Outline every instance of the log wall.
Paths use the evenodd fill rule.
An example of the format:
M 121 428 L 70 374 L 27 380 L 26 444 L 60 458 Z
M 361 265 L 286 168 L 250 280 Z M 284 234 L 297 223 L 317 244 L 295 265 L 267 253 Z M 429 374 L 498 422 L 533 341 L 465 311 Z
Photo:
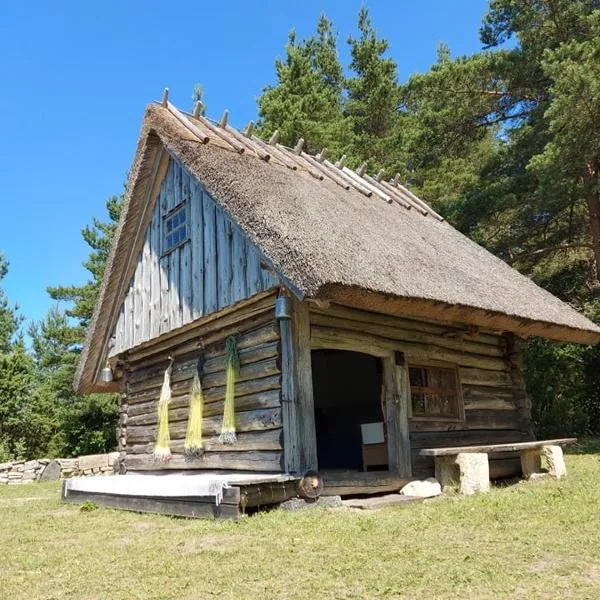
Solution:
M 264 296 L 211 320 L 183 328 L 180 332 L 125 354 L 126 371 L 121 412 L 119 442 L 126 470 L 197 469 L 219 469 L 270 472 L 282 471 L 283 465 L 283 445 L 281 391 L 280 330 L 274 315 L 275 296 Z M 241 367 L 235 390 L 235 398 L 238 441 L 233 445 L 223 445 L 218 441 L 223 415 L 226 377 L 225 338 L 236 334 Z M 201 379 L 204 395 L 203 433 L 205 452 L 202 458 L 187 463 L 183 454 L 189 407 L 191 383 L 200 358 L 202 366 Z M 169 408 L 169 418 L 172 458 L 167 464 L 154 462 L 153 455 L 158 423 L 158 404 L 164 372 L 169 363 L 169 355 L 174 358 L 171 380 L 172 398 Z
M 154 207 L 150 223 L 145 233 L 143 247 L 137 259 L 137 266 L 128 286 L 110 342 L 109 356 L 114 356 L 137 345 L 275 286 L 278 280 L 261 262 L 261 255 L 257 249 L 201 185 L 175 160 L 171 158 Z M 189 240 L 166 254 L 162 252 L 164 217 L 178 207 L 185 204 L 188 215 Z
M 464 421 L 409 420 L 413 476 L 433 475 L 433 460 L 418 457 L 418 452 L 422 448 L 533 440 L 529 404 L 520 367 L 520 353 L 517 341 L 513 336 L 482 332 L 470 336 L 463 328 L 357 310 L 331 304 L 327 309 L 311 308 L 311 344 L 313 348 L 332 348 L 361 351 L 379 356 L 386 350 L 403 351 L 407 365 L 431 361 L 447 363 L 458 367 L 464 405 Z M 503 459 L 492 457 L 492 475 L 502 476 L 515 468 L 515 460 L 511 457 Z

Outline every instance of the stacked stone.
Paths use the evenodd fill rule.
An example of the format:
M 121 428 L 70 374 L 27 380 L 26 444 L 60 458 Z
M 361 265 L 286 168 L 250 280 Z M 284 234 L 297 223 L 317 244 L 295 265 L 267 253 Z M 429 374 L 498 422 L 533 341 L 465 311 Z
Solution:
M 20 460 L 0 464 L 0 485 L 10 485 L 32 483 L 40 480 L 47 481 L 85 476 L 112 475 L 118 468 L 119 452 L 108 453 L 110 454 L 91 455 L 68 459 L 42 459 L 26 461 Z
M 41 459 L 26 461 L 22 460 L 5 463 L 0 464 L 0 485 L 5 484 L 10 485 L 32 483 L 39 480 L 44 470 L 51 460 L 48 459 Z

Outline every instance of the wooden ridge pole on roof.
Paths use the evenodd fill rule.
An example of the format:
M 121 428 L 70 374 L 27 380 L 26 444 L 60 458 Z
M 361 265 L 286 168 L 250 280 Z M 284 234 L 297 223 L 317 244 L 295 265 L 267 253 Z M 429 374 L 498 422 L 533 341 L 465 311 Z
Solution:
M 226 131 L 247 148 L 252 151 L 256 153 L 258 157 L 267 162 L 271 159 L 271 153 L 266 151 L 258 144 L 244 135 L 234 128 L 226 125 Z
M 393 191 L 389 190 L 383 186 L 381 182 L 372 177 L 365 173 L 362 178 L 370 184 L 378 189 L 382 192 L 387 194 L 388 190 L 391 198 L 395 202 L 408 210 L 412 209 L 412 204 L 406 201 L 397 191 Z
M 169 90 L 167 86 L 166 88 L 164 88 L 161 104 L 164 108 L 166 108 L 168 104 Z
M 346 159 L 347 161 L 347 156 L 344 154 L 335 164 L 334 166 L 340 169 L 343 169 L 345 165 Z
M 221 127 L 214 125 L 203 115 L 199 115 L 198 119 L 203 125 L 240 154 L 245 151 L 245 147 L 234 139 L 230 134 L 224 131 Z
M 223 129 L 227 129 L 227 127 L 229 116 L 229 112 L 226 108 L 221 119 L 218 125 Z
M 372 196 L 373 192 L 364 185 L 363 185 L 361 180 L 359 180 L 349 177 L 343 170 L 336 166 L 326 159 L 325 159 L 323 164 L 331 171 L 336 175 L 340 177 L 354 188 L 364 195 L 368 197 Z
M 243 133 L 244 137 L 252 138 L 253 130 L 254 132 L 254 122 L 250 121 L 246 127 Z
M 398 188 L 392 187 L 390 183 L 382 180 L 379 184 L 387 191 L 388 191 L 396 198 L 401 198 L 405 202 L 406 202 L 414 208 L 416 208 L 423 216 L 427 216 L 429 214 L 429 210 L 424 208 L 421 203 L 417 203 L 409 196 L 403 193 Z
M 301 156 L 294 151 L 290 151 L 281 144 L 277 144 L 278 149 L 283 153 L 284 153 L 294 162 L 299 166 L 303 168 L 313 177 L 319 180 L 323 180 L 324 175 L 319 172 L 311 167 L 308 161 L 303 160 Z M 301 138 L 302 143 L 305 143 Z M 298 143 L 296 147 L 298 147 Z
M 331 170 L 326 167 L 314 157 L 304 152 L 300 155 L 303 158 L 313 166 L 327 177 L 346 190 L 350 190 L 351 185 Z
M 429 212 L 440 221 L 444 221 L 444 218 L 436 212 L 427 204 L 399 182 L 399 175 L 398 173 L 394 179 L 396 182 L 395 187 L 409 197 L 412 201 L 416 203 Z
M 252 134 L 252 141 L 263 149 L 270 154 L 283 165 L 292 170 L 297 170 L 297 165 L 292 162 L 285 154 L 278 149 L 276 145 L 271 145 Z
M 388 203 L 391 203 L 392 201 L 391 197 L 386 193 L 377 188 L 376 186 L 369 183 L 363 178 L 359 177 L 359 175 L 352 170 L 347 167 L 342 167 L 342 171 L 349 177 L 358 181 L 371 191 L 376 195 Z
M 167 100 L 166 108 L 178 121 L 192 133 L 199 138 L 201 142 L 205 144 L 209 142 L 210 139 L 208 135 L 200 129 L 193 123 L 190 120 L 183 116 L 177 108 Z

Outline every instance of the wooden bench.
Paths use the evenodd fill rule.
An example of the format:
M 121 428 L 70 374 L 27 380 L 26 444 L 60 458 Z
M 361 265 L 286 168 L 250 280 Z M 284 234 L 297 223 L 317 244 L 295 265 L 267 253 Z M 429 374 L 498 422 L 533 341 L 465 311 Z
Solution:
M 548 466 L 548 474 L 559 479 L 567 474 L 561 447 L 576 442 L 576 438 L 563 438 L 559 439 L 486 445 L 422 449 L 419 454 L 425 457 L 435 457 L 435 476 L 443 489 L 458 479 L 461 493 L 466 494 L 489 490 L 489 462 L 488 455 L 492 453 L 519 452 L 523 477 L 528 478 L 538 476 L 543 472 L 541 466 L 541 457 L 545 456 Z

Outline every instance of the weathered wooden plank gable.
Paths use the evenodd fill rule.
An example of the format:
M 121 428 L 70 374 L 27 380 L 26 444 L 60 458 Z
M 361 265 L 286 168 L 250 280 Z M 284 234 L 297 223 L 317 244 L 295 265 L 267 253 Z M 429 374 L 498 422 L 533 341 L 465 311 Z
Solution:
M 172 157 L 166 175 L 162 181 L 149 226 L 144 237 L 144 242 L 114 330 L 110 355 L 115 355 L 189 323 L 198 318 L 215 312 L 277 285 L 279 280 L 274 273 L 266 269 L 258 250 L 226 212 L 190 174 Z M 182 206 L 186 207 L 189 240 L 168 252 L 163 251 L 165 219 L 171 212 Z

